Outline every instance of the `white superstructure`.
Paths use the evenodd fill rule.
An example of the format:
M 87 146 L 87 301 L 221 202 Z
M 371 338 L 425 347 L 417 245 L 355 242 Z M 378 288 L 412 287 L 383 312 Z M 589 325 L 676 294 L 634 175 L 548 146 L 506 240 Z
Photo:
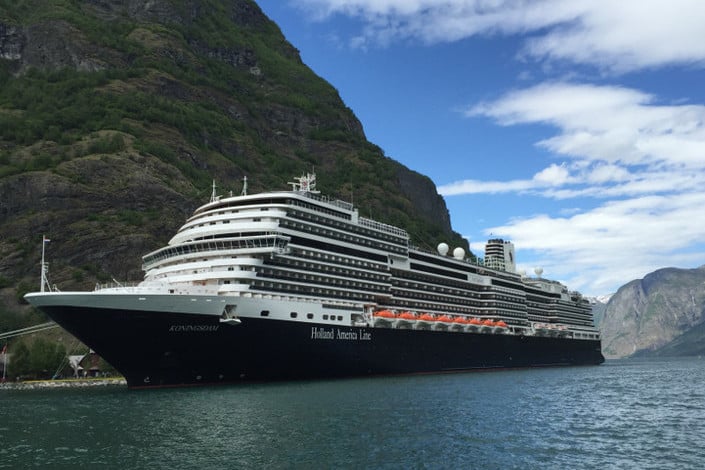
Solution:
M 484 262 L 485 266 L 495 269 L 516 273 L 515 249 L 513 243 L 500 239 L 492 239 L 487 241 L 485 249 L 485 258 Z
M 593 326 L 590 303 L 553 281 L 524 278 L 516 272 L 513 243 L 492 239 L 483 265 L 470 262 L 462 249 L 439 245 L 439 253 L 431 253 L 412 246 L 407 233 L 402 229 L 361 217 L 351 204 L 320 195 L 315 188 L 315 174 L 299 177 L 292 190 L 226 197 L 213 196 L 210 202 L 197 209 L 166 246 L 143 257 L 145 276 L 140 289 L 153 288 L 167 294 L 198 292 L 225 301 L 217 303 L 229 306 L 223 316 L 252 315 L 348 325 L 374 322 L 372 314 L 377 311 L 427 313 L 435 318 L 446 317 L 461 324 L 472 319 L 504 323 L 509 334 L 561 334 L 577 338 L 594 339 L 600 336 Z M 390 322 L 384 326 L 409 325 L 410 321 Z M 244 308 L 246 304 L 258 305 L 257 312 Z

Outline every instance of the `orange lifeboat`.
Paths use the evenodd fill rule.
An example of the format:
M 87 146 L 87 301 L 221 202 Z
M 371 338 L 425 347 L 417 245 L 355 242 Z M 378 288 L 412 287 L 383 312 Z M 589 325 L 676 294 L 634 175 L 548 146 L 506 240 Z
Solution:
M 392 311 L 388 310 L 380 310 L 382 311 L 378 311 L 373 314 L 374 317 L 378 317 L 392 319 L 396 317 L 394 313 Z
M 491 332 L 495 326 L 495 322 L 490 319 L 485 319 L 481 324 L 481 331 L 486 332 Z
M 476 331 L 480 328 L 482 323 L 480 319 L 476 318 L 473 318 L 468 321 L 467 326 L 467 330 L 470 331 Z
M 396 316 L 392 311 L 388 310 L 381 310 L 373 313 L 374 323 L 375 326 L 387 326 L 385 327 L 391 326 Z
M 452 330 L 457 331 L 463 331 L 468 323 L 467 319 L 461 316 L 458 316 L 453 319 L 453 324 L 451 328 Z
M 416 329 L 431 329 L 432 326 L 436 319 L 432 314 L 428 313 L 423 313 L 418 316 L 415 326 Z
M 407 329 L 412 327 L 416 323 L 417 319 L 417 315 L 409 311 L 405 311 L 397 315 L 396 318 L 397 318 L 395 326 L 398 328 L 405 328 Z
M 508 326 L 504 321 L 500 320 L 496 322 L 495 323 L 495 329 L 494 327 L 495 332 L 500 333 L 504 333 L 508 330 Z
M 448 329 L 452 324 L 453 320 L 449 315 L 444 314 L 437 317 L 435 324 L 431 327 L 435 330 L 440 330 L 444 331 Z

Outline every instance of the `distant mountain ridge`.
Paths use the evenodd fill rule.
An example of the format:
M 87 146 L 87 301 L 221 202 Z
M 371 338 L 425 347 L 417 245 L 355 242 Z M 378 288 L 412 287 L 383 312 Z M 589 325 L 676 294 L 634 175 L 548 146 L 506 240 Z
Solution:
M 695 269 L 664 268 L 649 274 L 642 279 L 631 281 L 620 288 L 610 299 L 605 308 L 604 317 L 600 323 L 603 341 L 603 353 L 609 358 L 636 356 L 660 356 L 705 355 L 705 265 Z

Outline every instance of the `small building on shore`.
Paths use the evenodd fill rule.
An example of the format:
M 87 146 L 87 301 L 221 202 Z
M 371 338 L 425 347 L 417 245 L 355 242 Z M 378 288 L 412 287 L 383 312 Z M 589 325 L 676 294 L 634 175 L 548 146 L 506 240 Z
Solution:
M 92 351 L 88 353 L 83 355 L 72 355 L 68 356 L 69 365 L 73 371 L 73 375 L 75 378 L 96 377 L 100 375 L 102 371 L 101 368 L 101 357 Z

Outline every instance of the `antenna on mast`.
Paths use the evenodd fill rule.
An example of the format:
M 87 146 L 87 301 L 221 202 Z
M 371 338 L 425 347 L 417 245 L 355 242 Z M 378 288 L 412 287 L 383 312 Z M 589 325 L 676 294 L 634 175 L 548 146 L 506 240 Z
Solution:
M 243 188 L 241 194 L 241 196 L 246 196 L 247 194 L 247 176 L 244 176 L 243 179 Z
M 292 191 L 301 192 L 306 192 L 318 194 L 320 192 L 316 190 L 316 177 L 315 172 L 309 173 L 300 177 L 293 178 L 298 182 L 292 182 L 286 183 L 292 186 Z
M 48 280 L 48 263 L 45 262 L 45 246 L 50 240 L 43 234 L 42 247 L 41 270 L 40 288 L 40 292 L 52 291 L 51 287 Z
M 214 202 L 218 200 L 219 198 L 216 194 L 216 187 L 215 180 L 213 180 L 212 185 L 212 192 L 210 202 Z

